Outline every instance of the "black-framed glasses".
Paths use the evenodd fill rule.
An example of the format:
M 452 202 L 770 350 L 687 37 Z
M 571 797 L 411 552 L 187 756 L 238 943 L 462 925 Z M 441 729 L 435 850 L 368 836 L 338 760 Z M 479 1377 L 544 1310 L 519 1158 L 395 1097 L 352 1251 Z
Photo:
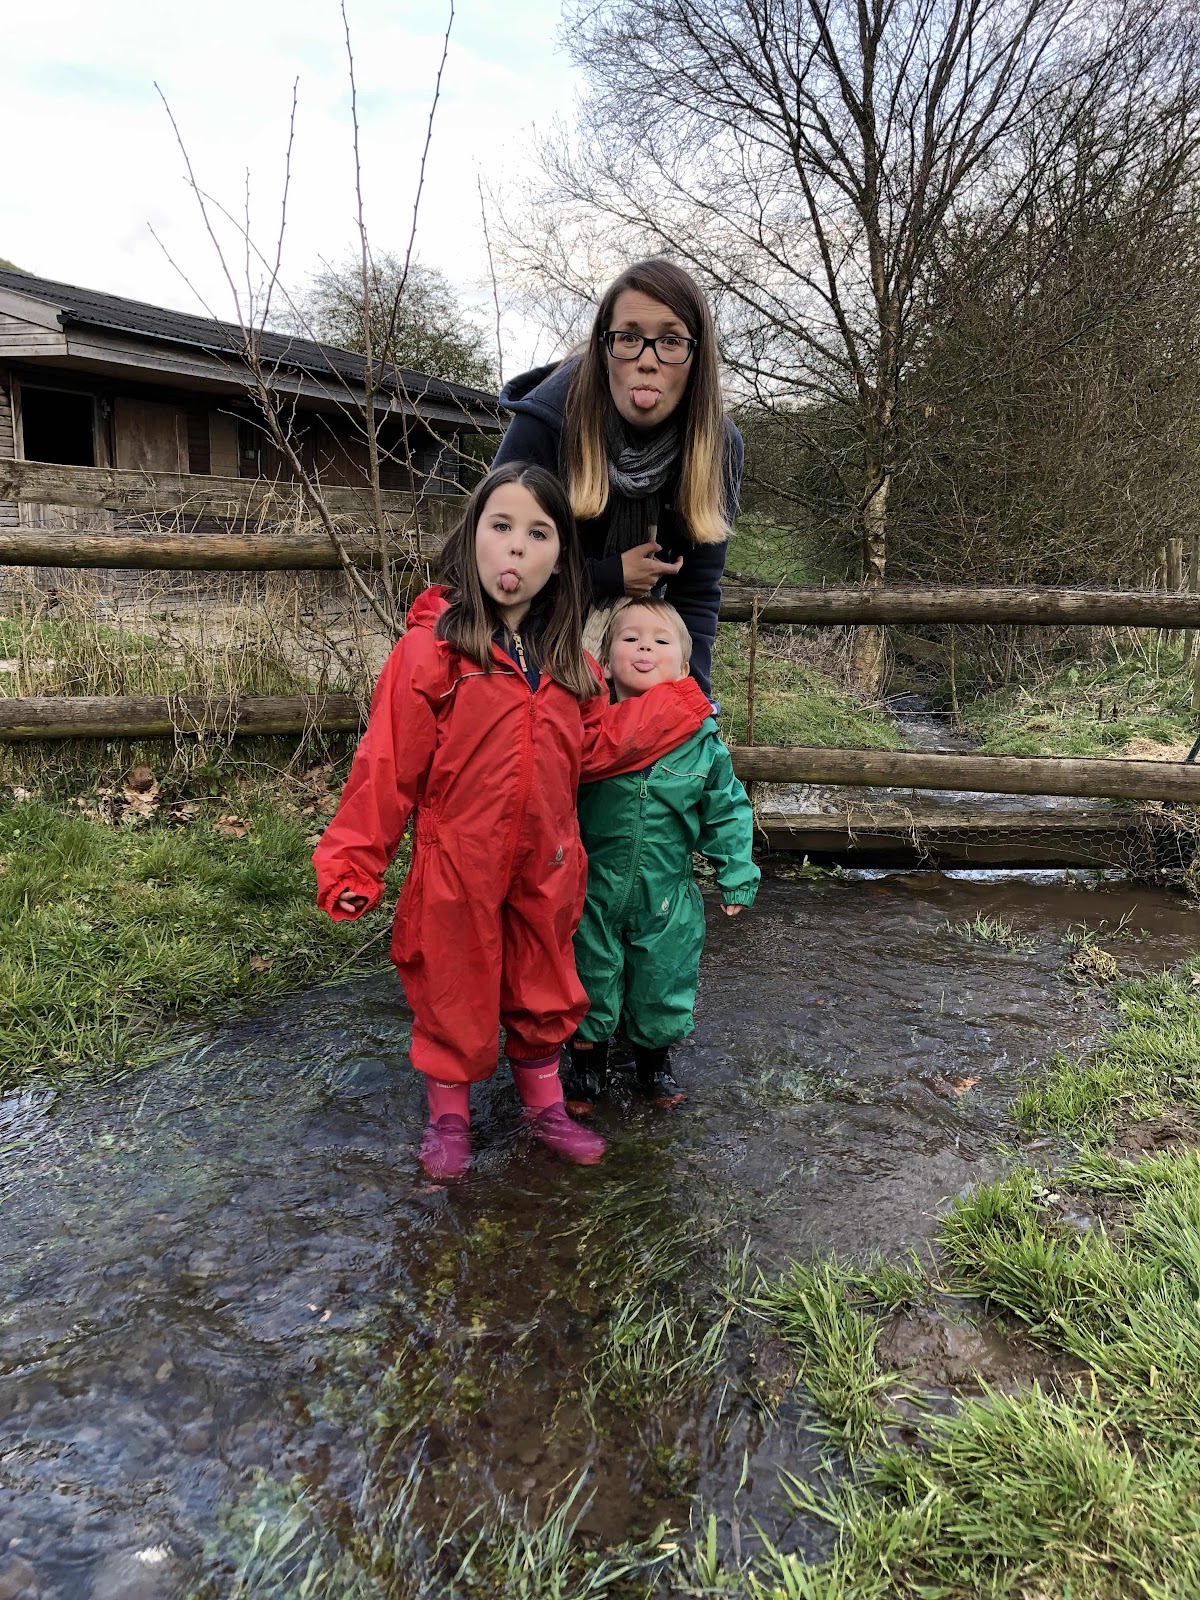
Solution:
M 695 339 L 674 334 L 667 334 L 652 338 L 645 337 L 638 333 L 624 330 L 608 330 L 601 335 L 602 341 L 613 360 L 632 361 L 639 359 L 644 350 L 649 347 L 659 362 L 665 364 L 682 364 L 688 361 L 697 343 Z

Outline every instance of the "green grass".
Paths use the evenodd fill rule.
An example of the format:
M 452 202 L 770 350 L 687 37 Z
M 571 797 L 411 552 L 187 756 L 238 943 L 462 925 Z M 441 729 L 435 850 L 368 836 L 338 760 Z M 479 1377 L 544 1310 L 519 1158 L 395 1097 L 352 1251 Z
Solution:
M 854 1473 L 827 1492 L 793 1482 L 789 1493 L 798 1511 L 829 1523 L 837 1536 L 833 1555 L 818 1565 L 771 1550 L 744 1576 L 746 1594 L 872 1600 L 889 1596 L 941 1596 L 948 1600 L 1052 1595 L 1084 1600 L 1200 1593 L 1200 1391 L 1200 1156 L 1193 1152 L 1132 1163 L 1101 1156 L 1083 1159 L 1056 1178 L 1053 1191 L 1028 1167 L 955 1203 L 940 1229 L 946 1280 L 927 1289 L 970 1297 L 1017 1320 L 1050 1353 L 1075 1359 L 1082 1375 L 1013 1395 L 993 1391 L 962 1399 L 954 1412 L 929 1412 L 913 1440 L 897 1436 L 891 1401 L 910 1381 L 881 1367 L 875 1355 L 878 1319 L 901 1284 L 885 1275 L 883 1301 L 872 1305 L 872 1277 L 834 1264 L 795 1270 L 762 1291 L 759 1302 L 800 1356 L 802 1381 L 834 1437 L 850 1449 Z M 1118 1197 L 1125 1209 L 1119 1239 L 1098 1227 L 1082 1235 L 1062 1218 L 1060 1203 L 1067 1194 L 1076 1202 Z
M 1175 1104 L 1200 1111 L 1200 987 L 1193 982 L 1193 973 L 1200 970 L 1200 958 L 1181 973 L 1165 973 L 1123 984 L 1114 991 L 1118 1014 L 1117 1023 L 1098 1048 L 1076 1060 L 1056 1055 L 1044 1080 L 1029 1087 L 1017 1101 L 1015 1111 L 1023 1126 L 1064 1133 L 1086 1144 L 1096 1144 L 1111 1135 L 1119 1120 L 1135 1120 L 1158 1115 Z
M 1161 744 L 1191 744 L 1200 725 L 1200 718 L 1190 710 L 1191 676 L 1184 668 L 1178 648 L 1146 645 L 1106 660 L 1061 668 L 1043 680 L 1030 679 L 963 702 L 961 709 L 962 725 L 986 753 L 1022 755 L 1104 756 L 1118 754 L 1131 740 L 1142 739 Z
M 770 1548 L 740 1578 L 754 1600 L 882 1600 L 886 1597 L 1097 1600 L 1158 1599 L 1200 1593 L 1200 1198 L 1200 1153 L 1189 1149 L 1131 1161 L 1091 1148 L 1050 1179 L 1026 1165 L 952 1203 L 940 1229 L 941 1268 L 932 1279 L 913 1264 L 860 1270 L 835 1264 L 793 1270 L 761 1290 L 757 1301 L 798 1354 L 802 1383 L 850 1457 L 851 1474 L 827 1490 L 793 1482 L 788 1493 L 797 1511 L 825 1522 L 836 1536 L 832 1556 L 817 1565 Z M 1018 1107 L 1027 1124 L 1052 1127 L 1093 1148 L 1120 1117 L 1198 1104 L 1200 995 L 1187 970 L 1124 985 L 1117 1024 L 1097 1049 L 1078 1063 L 1059 1061 L 1045 1086 L 1028 1092 Z M 882 1368 L 875 1353 L 879 1320 L 892 1307 L 921 1299 L 934 1306 L 948 1298 L 955 1317 L 973 1304 L 978 1318 L 1002 1315 L 1053 1356 L 1077 1364 L 1056 1381 L 1013 1394 L 986 1391 L 927 1414 L 915 1437 L 897 1432 L 893 1401 L 913 1380 Z M 1094 1218 L 1081 1232 L 1079 1214 Z
M 823 1431 L 846 1445 L 861 1448 L 877 1437 L 881 1423 L 880 1393 L 887 1381 L 875 1362 L 876 1323 L 857 1303 L 855 1273 L 833 1261 L 810 1267 L 796 1265 L 776 1284 L 763 1284 L 755 1302 L 799 1356 L 799 1375 L 821 1415 Z
M 309 836 L 313 820 L 282 815 L 277 790 L 262 789 L 244 794 L 237 812 L 250 826 L 245 838 L 226 838 L 200 817 L 183 827 L 157 820 L 142 826 L 110 826 L 38 801 L 0 808 L 0 1090 L 39 1080 L 61 1081 L 80 1072 L 99 1075 L 146 1062 L 195 1017 L 209 1020 L 223 1012 L 329 976 L 342 963 L 349 970 L 368 940 L 380 965 L 385 959 L 386 909 L 354 924 L 334 923 L 316 908 Z M 224 805 L 207 807 L 214 821 Z
M 735 574 L 774 584 L 797 585 L 820 581 L 825 574 L 813 568 L 811 555 L 798 531 L 784 526 L 765 515 L 743 511 L 738 515 L 729 544 L 726 567 Z
M 981 914 L 972 919 L 956 923 L 946 922 L 939 931 L 957 936 L 969 942 L 993 944 L 1013 952 L 1028 953 L 1036 949 L 1036 941 L 1031 937 L 1020 933 L 1002 918 L 990 918 Z
M 403 1477 L 385 1485 L 369 1479 L 356 1510 L 353 1531 L 341 1542 L 331 1530 L 316 1497 L 298 1483 L 284 1487 L 266 1482 L 227 1521 L 222 1543 L 234 1543 L 243 1550 L 231 1577 L 200 1585 L 193 1600 L 303 1600 L 600 1600 L 646 1600 L 675 1556 L 659 1528 L 650 1538 L 601 1551 L 589 1550 L 577 1534 L 591 1500 L 581 1476 L 561 1494 L 542 1519 L 532 1520 L 524 1508 L 502 1502 L 429 1527 L 420 1523 L 418 1510 L 425 1474 L 417 1457 Z
M 786 631 L 763 629 L 756 658 L 754 743 L 804 746 L 883 749 L 899 748 L 903 743 L 891 719 L 883 711 L 842 690 L 821 673 L 788 655 L 791 639 Z M 721 723 L 723 735 L 730 744 L 746 742 L 750 630 L 748 625 L 725 625 L 718 632 L 713 665 L 713 694 L 722 706 Z

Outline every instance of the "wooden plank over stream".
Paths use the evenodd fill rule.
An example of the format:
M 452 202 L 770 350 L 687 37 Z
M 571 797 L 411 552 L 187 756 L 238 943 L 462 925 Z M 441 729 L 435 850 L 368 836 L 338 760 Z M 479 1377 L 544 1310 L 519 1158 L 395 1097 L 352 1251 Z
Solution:
M 1101 867 L 1134 863 L 1154 853 L 1153 819 L 1138 811 L 1119 808 L 969 808 L 957 803 L 911 810 L 895 806 L 826 813 L 759 811 L 755 823 L 756 842 L 772 851 L 864 864 L 984 867 Z
M 1010 756 L 908 751 L 851 750 L 816 747 L 739 746 L 732 749 L 735 771 L 743 781 L 943 790 L 957 792 L 1177 801 L 1200 804 L 1200 768 L 1193 763 L 1140 760 Z

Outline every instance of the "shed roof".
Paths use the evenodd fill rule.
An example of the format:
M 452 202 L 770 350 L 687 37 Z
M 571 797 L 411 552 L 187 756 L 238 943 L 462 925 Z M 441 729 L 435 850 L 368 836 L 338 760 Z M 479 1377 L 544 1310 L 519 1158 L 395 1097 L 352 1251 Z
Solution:
M 235 324 L 176 311 L 102 292 L 42 278 L 16 269 L 0 268 L 0 288 L 54 306 L 63 327 L 76 326 L 109 330 L 156 343 L 199 350 L 216 356 L 237 356 L 243 347 L 243 331 Z M 325 378 L 333 376 L 361 386 L 365 380 L 365 360 L 359 354 L 285 333 L 265 331 L 258 337 L 262 356 L 268 364 Z M 388 368 L 382 388 L 414 402 L 427 401 L 498 415 L 500 408 L 495 396 L 482 390 L 405 369 Z

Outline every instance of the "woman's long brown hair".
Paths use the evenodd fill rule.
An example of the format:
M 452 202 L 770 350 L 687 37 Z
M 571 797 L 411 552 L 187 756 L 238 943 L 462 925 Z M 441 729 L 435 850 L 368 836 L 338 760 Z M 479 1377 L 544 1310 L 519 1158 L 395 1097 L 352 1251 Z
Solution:
M 608 329 L 616 300 L 624 290 L 635 290 L 668 307 L 681 320 L 697 343 L 690 360 L 689 380 L 679 407 L 683 429 L 677 509 L 694 543 L 719 543 L 730 536 L 723 505 L 723 489 L 726 431 L 720 386 L 715 332 L 707 301 L 693 278 L 684 269 L 657 257 L 633 264 L 610 285 L 601 300 L 595 321 L 570 386 L 566 406 L 566 472 L 573 512 L 581 520 L 598 517 L 608 504 L 609 492 L 606 422 L 612 406 L 603 336 Z
M 570 505 L 557 477 L 539 466 L 512 462 L 489 473 L 472 492 L 462 518 L 444 545 L 440 567 L 441 580 L 451 589 L 448 609 L 438 619 L 434 633 L 487 672 L 494 670 L 492 643 L 495 632 L 506 624 L 482 587 L 476 556 L 476 530 L 493 491 L 516 482 L 528 490 L 557 528 L 560 546 L 558 570 L 534 599 L 531 608 L 542 623 L 535 640 L 539 667 L 582 702 L 599 692 L 599 684 L 582 647 L 584 576 L 580 544 Z

